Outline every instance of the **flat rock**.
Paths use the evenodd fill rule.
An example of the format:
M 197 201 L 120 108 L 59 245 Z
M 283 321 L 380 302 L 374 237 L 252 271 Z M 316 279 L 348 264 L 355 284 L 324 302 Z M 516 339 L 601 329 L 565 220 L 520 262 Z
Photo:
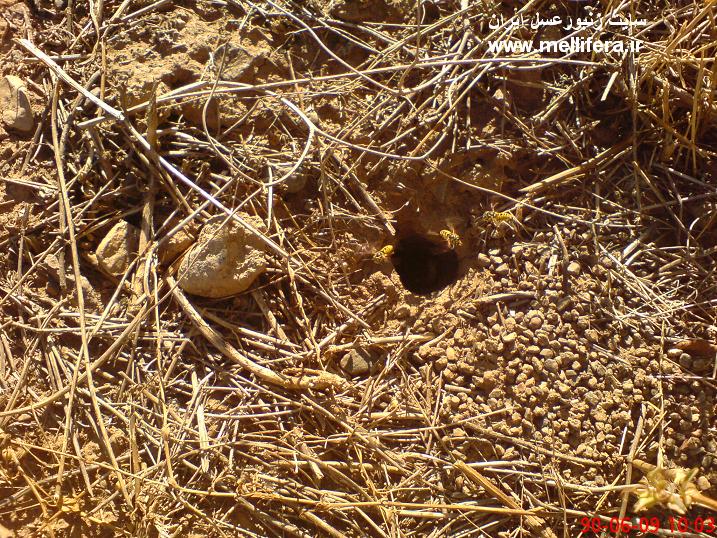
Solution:
M 209 298 L 220 298 L 235 295 L 248 289 L 257 277 L 266 270 L 268 261 L 261 240 L 242 226 L 223 215 L 219 215 L 207 221 L 200 233 L 197 243 L 189 249 L 179 265 L 179 286 L 188 293 Z M 241 213 L 238 216 L 260 231 L 264 230 L 264 224 L 260 218 Z
M 491 263 L 491 259 L 488 255 L 484 253 L 480 253 L 477 257 L 478 264 L 482 267 L 485 268 L 489 267 Z
M 339 365 L 346 373 L 352 376 L 362 375 L 368 373 L 371 367 L 373 360 L 373 358 L 368 351 L 364 350 L 350 349 L 340 360 Z
M 496 275 L 500 276 L 501 277 L 508 276 L 510 273 L 510 268 L 507 264 L 503 263 L 501 263 L 495 270 Z
M 96 251 L 97 261 L 100 268 L 111 276 L 120 277 L 124 275 L 137 253 L 139 243 L 140 231 L 137 227 L 124 220 L 120 220 L 107 234 L 100 243 Z
M 3 122 L 9 129 L 26 133 L 32 131 L 34 125 L 34 121 L 31 106 L 26 87 L 22 79 L 12 75 L 8 75 L 0 79 L 0 112 Z

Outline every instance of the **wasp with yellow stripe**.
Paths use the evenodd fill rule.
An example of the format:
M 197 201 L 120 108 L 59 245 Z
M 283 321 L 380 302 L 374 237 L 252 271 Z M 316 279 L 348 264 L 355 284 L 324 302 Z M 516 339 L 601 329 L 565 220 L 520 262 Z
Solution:
M 380 249 L 375 252 L 372 257 L 373 261 L 377 263 L 383 263 L 389 259 L 394 254 L 395 250 L 394 245 L 386 245 Z
M 496 226 L 503 222 L 513 221 L 514 217 L 512 213 L 508 212 L 499 212 L 490 210 L 485 212 L 484 212 L 480 218 L 476 219 L 475 224 L 479 226 L 483 226 L 490 225 Z
M 517 226 L 522 227 L 518 218 L 512 212 L 506 211 L 500 211 L 488 210 L 479 215 L 472 215 L 472 224 L 479 229 L 494 232 L 499 236 L 504 236 L 505 232 L 509 229 L 518 234 L 519 232 Z
M 444 239 L 448 247 L 452 250 L 454 250 L 458 247 L 462 246 L 462 241 L 460 237 L 454 230 L 448 229 L 444 229 L 439 232 L 440 236 Z

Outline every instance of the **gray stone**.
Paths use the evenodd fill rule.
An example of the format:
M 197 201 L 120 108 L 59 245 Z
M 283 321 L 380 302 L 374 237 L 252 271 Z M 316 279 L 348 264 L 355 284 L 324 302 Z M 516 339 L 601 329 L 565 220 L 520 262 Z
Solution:
M 340 360 L 339 365 L 346 373 L 352 376 L 362 375 L 368 373 L 371 367 L 373 361 L 373 357 L 368 351 L 364 350 L 350 349 Z

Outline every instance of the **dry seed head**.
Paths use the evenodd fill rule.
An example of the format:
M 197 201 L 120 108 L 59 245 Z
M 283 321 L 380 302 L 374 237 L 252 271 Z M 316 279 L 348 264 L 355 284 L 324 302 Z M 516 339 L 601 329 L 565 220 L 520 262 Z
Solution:
M 698 470 L 675 469 L 670 472 L 658 467 L 647 473 L 637 486 L 635 492 L 638 497 L 633 510 L 637 511 L 646 510 L 658 505 L 668 508 L 680 514 L 685 514 L 692 504 L 694 494 L 700 492 L 692 481 Z

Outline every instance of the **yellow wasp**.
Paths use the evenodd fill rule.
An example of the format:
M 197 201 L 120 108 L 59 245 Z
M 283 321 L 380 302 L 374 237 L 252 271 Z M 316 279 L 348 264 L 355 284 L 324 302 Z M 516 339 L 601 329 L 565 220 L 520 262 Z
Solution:
M 513 214 L 509 212 L 486 211 L 476 222 L 477 225 L 482 225 L 491 224 L 495 226 L 502 222 L 512 221 L 514 218 Z
M 377 263 L 382 263 L 386 261 L 393 255 L 395 250 L 393 245 L 387 245 L 376 251 L 373 255 L 373 261 Z
M 462 242 L 459 235 L 454 231 L 448 229 L 444 229 L 439 232 L 441 237 L 445 240 L 448 246 L 452 250 L 454 250 L 458 247 L 462 245 Z

